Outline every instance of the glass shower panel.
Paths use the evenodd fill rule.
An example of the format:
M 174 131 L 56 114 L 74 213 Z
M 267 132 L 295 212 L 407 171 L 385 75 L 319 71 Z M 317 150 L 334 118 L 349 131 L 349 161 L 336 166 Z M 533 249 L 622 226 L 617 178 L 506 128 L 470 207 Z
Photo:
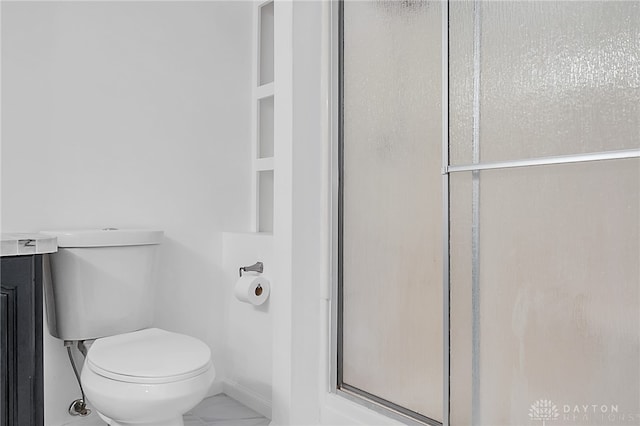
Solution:
M 339 371 L 342 389 L 384 400 L 415 413 L 442 421 L 443 350 L 442 345 L 442 237 L 441 176 L 441 12 L 439 2 L 368 1 L 364 2 L 344 2 L 343 149 L 342 161 L 343 209 L 341 245 L 342 337 Z
M 478 144 L 481 162 L 490 162 L 581 153 L 640 148 L 640 1 L 550 1 L 484 2 L 450 2 L 450 46 L 451 164 L 458 165 L 472 163 L 472 125 L 474 115 L 481 121 Z
M 638 424 L 640 420 L 640 198 L 640 159 L 627 159 L 481 172 L 479 239 L 479 259 L 471 258 L 472 196 L 471 173 L 458 173 L 451 176 L 451 425 L 507 425 L 526 424 L 571 425 Z M 480 293 L 475 301 L 471 294 L 471 263 L 478 262 Z M 479 327 L 473 328 L 473 309 L 478 309 Z M 471 361 L 474 356 L 478 358 L 477 369 Z M 475 407 L 473 391 L 479 403 Z

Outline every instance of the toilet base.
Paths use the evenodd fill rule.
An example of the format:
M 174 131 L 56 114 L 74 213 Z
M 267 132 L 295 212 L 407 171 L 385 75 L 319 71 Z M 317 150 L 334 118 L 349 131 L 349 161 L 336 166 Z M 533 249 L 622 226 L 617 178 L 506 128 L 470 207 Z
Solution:
M 161 422 L 155 421 L 151 423 L 142 423 L 136 422 L 135 424 L 129 423 L 119 423 L 112 420 L 104 416 L 98 412 L 99 417 L 103 419 L 109 426 L 184 426 L 183 417 L 181 416 L 177 418 Z
M 215 377 L 215 370 L 212 365 L 202 374 L 183 380 L 173 382 L 152 384 L 125 382 L 112 379 L 98 375 L 85 363 L 81 376 L 81 380 L 88 400 L 97 414 L 106 422 L 112 426 L 184 426 L 182 415 L 198 404 L 205 396 Z

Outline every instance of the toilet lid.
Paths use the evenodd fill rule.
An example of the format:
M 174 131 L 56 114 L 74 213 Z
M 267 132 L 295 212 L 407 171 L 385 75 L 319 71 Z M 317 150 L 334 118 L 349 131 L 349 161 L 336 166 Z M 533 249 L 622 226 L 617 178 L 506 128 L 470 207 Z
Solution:
M 211 368 L 211 353 L 209 347 L 199 340 L 192 337 L 155 328 L 152 328 L 129 333 L 97 339 L 91 347 L 86 358 L 87 364 L 91 370 L 102 376 L 120 381 L 138 383 L 165 383 L 183 380 L 199 375 Z

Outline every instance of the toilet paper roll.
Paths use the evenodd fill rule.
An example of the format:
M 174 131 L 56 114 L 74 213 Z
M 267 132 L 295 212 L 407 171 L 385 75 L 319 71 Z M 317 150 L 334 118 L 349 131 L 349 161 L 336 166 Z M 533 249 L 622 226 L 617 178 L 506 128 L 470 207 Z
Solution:
M 238 300 L 255 305 L 260 305 L 264 303 L 269 296 L 270 290 L 270 283 L 268 279 L 261 275 L 244 274 L 235 284 L 235 295 Z

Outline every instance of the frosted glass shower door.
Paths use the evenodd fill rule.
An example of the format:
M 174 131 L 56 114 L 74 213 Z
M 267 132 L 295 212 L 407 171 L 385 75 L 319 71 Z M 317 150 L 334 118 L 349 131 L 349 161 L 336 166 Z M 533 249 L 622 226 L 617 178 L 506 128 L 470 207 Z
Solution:
M 567 2 L 450 2 L 450 240 L 450 246 L 451 426 L 480 425 L 617 425 L 640 424 L 640 161 L 640 9 L 640 3 L 617 1 Z M 533 160 L 543 162 L 547 165 L 531 165 Z
M 451 231 L 451 425 L 536 425 L 530 409 L 542 400 L 551 401 L 558 415 L 550 425 L 608 425 L 639 424 L 640 412 L 640 159 L 619 160 L 481 171 L 480 217 L 479 296 L 475 301 L 472 295 L 472 177 L 470 172 L 455 174 L 451 179 L 451 217 L 457 224 Z M 474 305 L 478 312 L 478 327 L 472 327 Z M 478 334 L 478 346 L 473 348 L 474 332 Z M 472 358 L 478 359 L 477 368 L 473 367 Z M 477 406 L 472 402 L 477 391 Z
M 343 3 L 343 100 L 342 179 L 341 270 L 341 350 L 339 354 L 339 388 L 377 402 L 427 422 L 442 421 L 443 350 L 442 345 L 442 221 L 440 164 L 441 160 L 441 12 L 439 2 L 356 1 Z

